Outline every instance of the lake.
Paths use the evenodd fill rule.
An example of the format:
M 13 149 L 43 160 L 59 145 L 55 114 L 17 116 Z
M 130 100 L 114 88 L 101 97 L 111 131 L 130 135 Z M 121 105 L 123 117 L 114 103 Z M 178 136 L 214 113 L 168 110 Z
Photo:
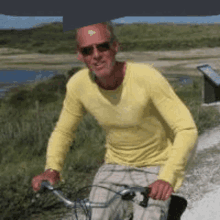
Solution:
M 0 98 L 3 98 L 5 94 L 5 92 L 9 90 L 10 88 L 20 86 L 18 85 L 23 85 L 28 83 L 32 83 L 36 81 L 42 81 L 50 78 L 54 76 L 55 75 L 59 74 L 56 70 L 52 71 L 39 71 L 33 70 L 35 71 L 27 70 L 0 70 Z
M 181 76 L 183 77 L 179 77 L 179 81 L 180 85 L 184 86 L 182 85 L 188 85 L 193 83 L 193 79 L 189 76 Z

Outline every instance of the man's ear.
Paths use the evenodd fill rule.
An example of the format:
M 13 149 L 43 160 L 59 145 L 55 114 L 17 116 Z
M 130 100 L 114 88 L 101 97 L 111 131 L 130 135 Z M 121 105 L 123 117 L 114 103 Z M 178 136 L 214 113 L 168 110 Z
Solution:
M 116 41 L 116 54 L 119 50 L 119 42 Z
M 83 56 L 80 51 L 79 45 L 77 43 L 77 59 L 82 62 L 84 62 Z
M 119 50 L 119 43 L 116 41 L 115 41 L 112 43 L 112 47 L 115 53 L 116 54 Z
M 77 59 L 82 62 L 84 62 L 83 55 L 79 52 L 77 52 Z

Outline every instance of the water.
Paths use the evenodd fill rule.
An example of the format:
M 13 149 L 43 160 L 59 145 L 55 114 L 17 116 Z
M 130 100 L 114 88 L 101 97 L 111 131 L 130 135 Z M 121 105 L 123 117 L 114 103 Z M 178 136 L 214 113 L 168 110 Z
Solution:
M 182 86 L 187 85 L 189 85 L 193 83 L 193 79 L 192 79 L 188 76 L 181 76 L 183 77 L 179 77 L 179 82 Z
M 12 88 L 29 83 L 31 83 L 37 81 L 42 81 L 50 78 L 54 76 L 55 75 L 60 74 L 56 71 L 43 71 L 19 70 L 1 70 L 0 73 L 0 98 L 3 98 L 5 94 L 5 92 Z

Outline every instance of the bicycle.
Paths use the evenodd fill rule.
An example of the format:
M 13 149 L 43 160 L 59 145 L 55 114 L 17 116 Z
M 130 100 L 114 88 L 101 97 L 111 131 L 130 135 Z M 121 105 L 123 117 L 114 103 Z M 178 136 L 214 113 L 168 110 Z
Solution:
M 150 191 L 150 188 L 146 187 L 130 187 L 126 185 L 122 186 L 120 191 L 116 192 L 115 191 L 115 196 L 107 202 L 105 203 L 97 203 L 91 202 L 87 199 L 72 201 L 66 198 L 63 194 L 61 190 L 58 190 L 53 187 L 49 182 L 45 181 L 43 181 L 41 185 L 41 189 L 45 189 L 50 191 L 60 199 L 64 204 L 67 208 L 69 208 L 74 209 L 75 213 L 72 214 L 72 218 L 72 219 L 77 220 L 82 220 L 82 218 L 79 219 L 77 215 L 76 209 L 81 208 L 83 209 L 84 213 L 85 216 L 86 214 L 86 219 L 84 220 L 91 220 L 91 209 L 94 208 L 106 208 L 116 199 L 120 196 L 121 196 L 122 200 L 132 201 L 132 202 L 137 204 L 143 207 L 147 207 L 148 201 L 148 195 Z M 175 195 L 171 195 L 171 201 L 169 209 L 168 216 L 167 220 L 180 220 L 183 213 L 186 209 L 187 205 L 187 202 L 185 198 Z M 140 192 L 143 196 L 143 201 L 139 202 L 140 201 L 135 200 L 136 192 Z M 98 187 L 105 188 L 105 189 L 113 191 L 113 190 L 110 189 L 105 187 L 93 185 L 82 188 L 79 191 L 85 188 L 90 187 Z M 125 219 L 132 220 L 133 218 L 133 213 L 129 213 L 131 214 Z M 74 219 L 73 217 L 74 215 L 75 217 Z M 80 215 L 81 216 L 82 212 Z

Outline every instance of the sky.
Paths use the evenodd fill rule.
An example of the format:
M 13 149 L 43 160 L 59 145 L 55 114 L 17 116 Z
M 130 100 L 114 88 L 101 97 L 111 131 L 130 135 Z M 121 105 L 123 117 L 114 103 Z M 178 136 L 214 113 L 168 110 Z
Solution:
M 176 16 L 174 17 L 124 17 L 113 20 L 111 22 L 122 23 L 145 22 L 152 23 L 170 22 L 177 23 L 189 23 L 193 24 L 212 23 L 220 23 L 220 15 L 216 15 L 218 16 L 207 16 L 201 17 L 203 16 L 193 17 L 189 16 L 181 17 Z M 36 17 L 12 16 L 8 16 L 1 14 L 0 15 L 0 29 L 26 29 L 31 28 L 35 26 L 37 26 L 43 23 L 57 22 L 61 22 L 63 21 L 63 17 Z

